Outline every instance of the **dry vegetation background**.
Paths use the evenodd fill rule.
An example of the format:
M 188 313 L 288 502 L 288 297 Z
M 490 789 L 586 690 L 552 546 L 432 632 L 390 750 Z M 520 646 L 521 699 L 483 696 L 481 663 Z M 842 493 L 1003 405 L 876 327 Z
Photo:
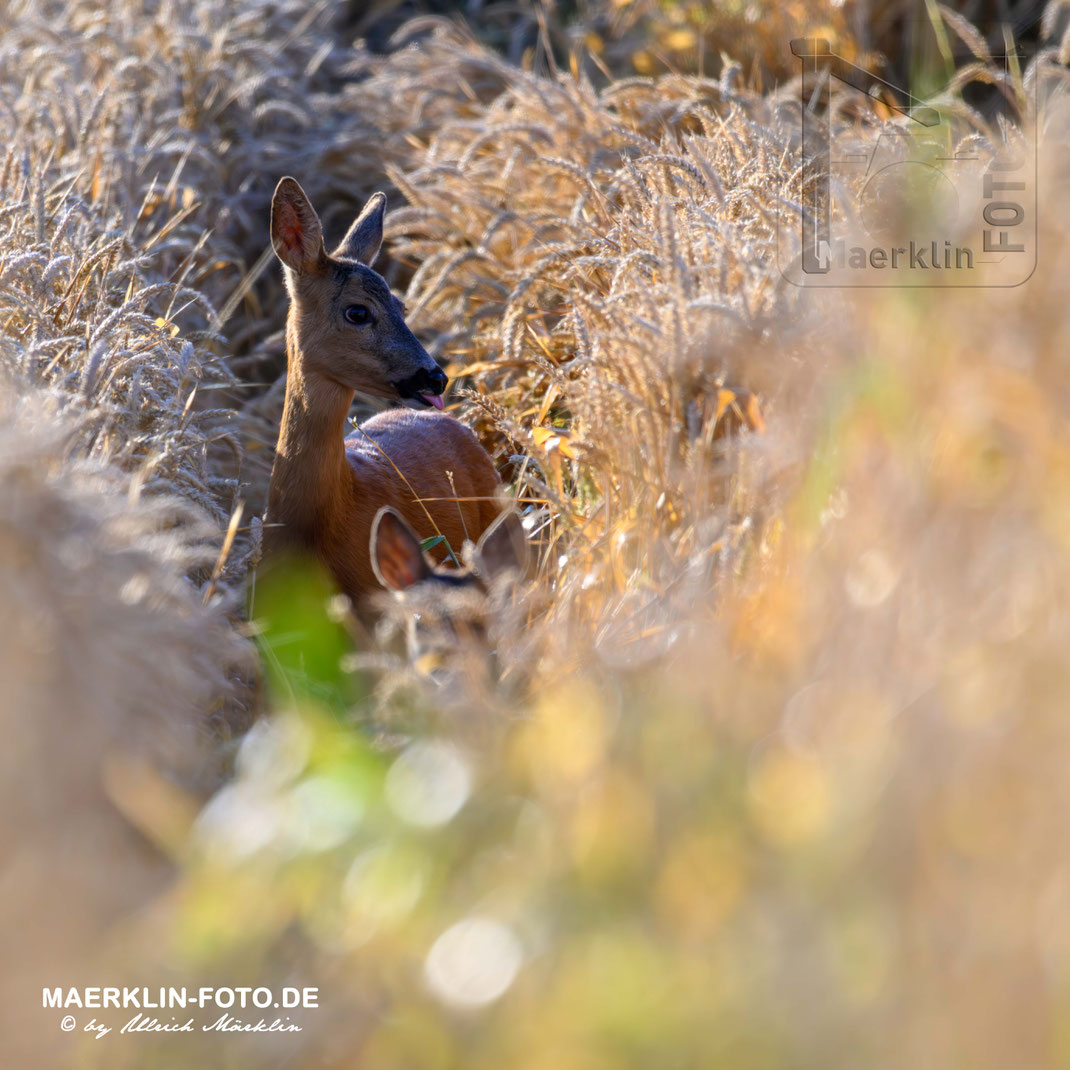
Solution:
M 5 829 L 0 867 L 5 1065 L 442 1068 L 1041 1068 L 1070 1066 L 1069 670 L 1070 516 L 1067 11 L 1065 4 L 700 4 L 466 5 L 473 32 L 412 6 L 209 0 L 9 0 L 0 10 L 0 700 Z M 493 658 L 467 646 L 416 672 L 339 621 L 318 576 L 253 588 L 259 524 L 282 390 L 282 285 L 266 244 L 269 194 L 281 173 L 297 175 L 335 232 L 374 188 L 391 193 L 384 269 L 431 349 L 448 362 L 457 414 L 478 428 L 523 505 L 541 563 L 531 590 L 496 592 Z M 775 265 L 775 218 L 801 199 L 789 37 L 821 31 L 861 65 L 900 77 L 959 38 L 984 62 L 1008 26 L 1041 46 L 1010 97 L 1040 100 L 1041 254 L 1034 277 L 1016 290 L 812 292 L 788 286 Z M 65 1037 L 37 996 L 42 985 L 319 984 L 324 1005 L 287 1036 Z M 981 111 L 966 90 L 956 95 L 955 136 L 1015 137 Z

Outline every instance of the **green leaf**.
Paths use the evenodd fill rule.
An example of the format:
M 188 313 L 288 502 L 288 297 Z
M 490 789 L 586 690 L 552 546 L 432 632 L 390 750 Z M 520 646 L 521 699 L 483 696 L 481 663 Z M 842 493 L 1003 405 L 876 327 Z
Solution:
M 431 537 L 421 541 L 421 550 L 426 553 L 445 541 L 445 537 L 442 535 Z
M 306 557 L 289 557 L 276 562 L 257 578 L 254 619 L 259 627 L 258 644 L 271 689 L 285 700 L 310 700 L 342 716 L 364 692 L 364 681 L 358 674 L 345 672 L 345 659 L 353 647 L 345 625 L 328 612 L 328 606 L 338 589 L 320 563 Z

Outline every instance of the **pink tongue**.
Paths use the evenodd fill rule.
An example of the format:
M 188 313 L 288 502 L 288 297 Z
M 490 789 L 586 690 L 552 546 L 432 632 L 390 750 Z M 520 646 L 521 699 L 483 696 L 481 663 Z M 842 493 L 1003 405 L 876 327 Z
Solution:
M 422 394 L 421 397 L 439 410 L 444 410 L 444 404 L 441 396 L 429 394 Z

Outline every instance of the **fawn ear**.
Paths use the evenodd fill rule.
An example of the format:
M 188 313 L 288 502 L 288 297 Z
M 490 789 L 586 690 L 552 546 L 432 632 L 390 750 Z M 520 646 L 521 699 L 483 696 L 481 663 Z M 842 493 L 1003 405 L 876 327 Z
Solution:
M 383 239 L 383 229 L 386 205 L 386 196 L 381 192 L 376 192 L 369 199 L 362 210 L 333 254 L 335 257 L 355 261 L 370 266 L 379 252 Z
M 373 521 L 370 541 L 371 557 L 375 574 L 384 587 L 398 592 L 430 578 L 433 573 L 423 554 L 420 541 L 410 526 L 396 511 L 389 507 L 382 507 Z
M 514 510 L 510 509 L 501 514 L 482 535 L 476 547 L 474 561 L 477 571 L 487 580 L 492 580 L 498 576 L 510 571 L 517 573 L 518 578 L 527 578 L 531 562 L 529 546 L 520 518 Z
M 283 264 L 298 274 L 314 273 L 322 269 L 325 259 L 321 223 L 307 196 L 295 179 L 285 176 L 279 181 L 273 196 L 271 208 L 271 238 L 274 251 Z

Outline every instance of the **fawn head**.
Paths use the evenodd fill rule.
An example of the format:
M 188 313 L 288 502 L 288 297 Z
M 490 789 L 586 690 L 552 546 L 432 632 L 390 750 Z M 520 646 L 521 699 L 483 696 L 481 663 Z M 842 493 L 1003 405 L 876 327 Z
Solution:
M 279 181 L 271 205 L 271 238 L 274 251 L 284 265 L 286 282 L 292 303 L 289 330 L 293 331 L 306 368 L 345 388 L 393 400 L 410 400 L 420 407 L 443 407 L 440 396 L 447 385 L 447 378 L 404 322 L 404 306 L 391 292 L 384 278 L 371 267 L 382 243 L 386 197 L 380 192 L 372 195 L 334 252 L 326 252 L 320 220 L 299 183 L 287 176 Z
M 376 576 L 387 589 L 400 593 L 424 584 L 446 591 L 469 588 L 486 592 L 494 581 L 507 573 L 515 573 L 518 579 L 525 578 L 529 568 L 529 551 L 526 537 L 518 515 L 512 510 L 505 511 L 485 530 L 477 543 L 469 566 L 461 569 L 448 569 L 433 565 L 424 554 L 420 540 L 406 520 L 393 507 L 385 506 L 378 511 L 373 523 L 370 541 L 371 556 Z
M 488 649 L 497 599 L 514 583 L 530 578 L 530 550 L 518 515 L 511 510 L 503 513 L 487 528 L 469 556 L 467 568 L 452 570 L 432 565 L 425 556 L 419 538 L 400 514 L 390 507 L 382 507 L 373 522 L 370 545 L 373 568 L 382 585 L 394 593 L 394 608 L 408 617 L 407 625 L 409 654 L 412 661 L 443 650 L 454 651 L 463 644 Z

